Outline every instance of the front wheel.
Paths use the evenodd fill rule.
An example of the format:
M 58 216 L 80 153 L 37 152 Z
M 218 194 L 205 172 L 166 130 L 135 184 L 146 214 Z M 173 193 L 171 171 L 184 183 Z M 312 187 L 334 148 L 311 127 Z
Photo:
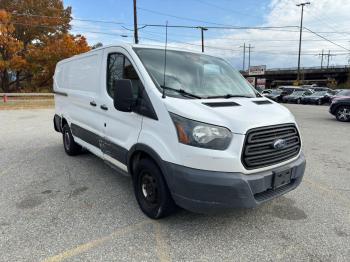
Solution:
M 82 147 L 75 142 L 71 132 L 70 128 L 68 124 L 65 124 L 62 130 L 63 136 L 63 143 L 65 151 L 68 155 L 72 156 L 80 154 L 82 150 Z
M 156 164 L 151 160 L 146 158 L 140 160 L 133 178 L 135 195 L 138 203 L 140 207 L 144 214 L 153 219 L 158 219 L 170 215 L 175 209 L 175 204 L 171 196 L 170 192 L 162 174 L 160 170 Z
M 336 111 L 336 118 L 338 121 L 345 122 L 349 122 L 350 120 L 350 106 L 340 106 Z

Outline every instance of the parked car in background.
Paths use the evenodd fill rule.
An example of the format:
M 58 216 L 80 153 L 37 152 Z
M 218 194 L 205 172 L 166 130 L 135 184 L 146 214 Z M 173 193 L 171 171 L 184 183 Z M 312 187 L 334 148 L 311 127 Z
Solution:
M 315 92 L 323 91 L 332 92 L 332 89 L 331 89 L 327 87 L 310 87 L 309 89 L 313 90 Z
M 275 101 L 276 102 L 281 102 L 282 100 L 282 96 L 283 90 L 279 89 L 273 89 L 275 90 L 270 90 L 272 91 L 268 94 L 263 94 L 264 97 L 265 95 L 265 97 Z
M 298 91 L 304 90 L 303 88 L 296 86 L 280 86 L 279 89 L 281 89 L 283 91 L 284 97 L 285 95 L 289 95 L 291 94 L 295 91 L 296 91 L 300 90 Z
M 348 98 L 341 98 L 335 99 L 333 100 L 331 106 L 330 104 L 329 112 L 336 117 L 337 120 L 343 122 L 349 122 L 350 120 L 350 97 Z
M 350 89 L 345 89 L 343 90 L 342 90 L 338 92 L 333 96 L 331 98 L 332 102 L 335 99 L 342 98 L 346 98 L 350 97 Z
M 261 94 L 264 95 L 269 94 L 273 91 L 270 89 L 266 89 L 262 91 Z
M 346 89 L 335 89 L 334 92 L 334 94 L 336 94 L 344 90 L 348 90 Z
M 302 99 L 304 96 L 308 96 L 312 94 L 313 92 L 311 90 L 307 90 L 303 89 L 302 90 L 298 90 L 293 92 L 292 94 L 284 96 L 282 99 L 283 102 L 288 103 L 295 103 L 300 104 Z
M 310 89 L 317 88 L 318 88 L 317 84 L 312 84 L 310 85 L 303 85 L 302 88 Z
M 301 98 L 301 103 L 306 104 L 316 104 L 321 105 L 326 103 L 330 103 L 332 95 L 332 94 L 327 91 L 319 91 L 315 92 L 310 95 L 305 96 Z

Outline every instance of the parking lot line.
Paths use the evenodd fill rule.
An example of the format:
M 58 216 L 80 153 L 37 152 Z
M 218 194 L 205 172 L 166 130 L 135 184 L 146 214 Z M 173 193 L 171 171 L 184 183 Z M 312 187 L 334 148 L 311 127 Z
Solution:
M 43 262 L 59 262 L 80 254 L 87 251 L 97 247 L 105 243 L 106 242 L 111 240 L 118 236 L 136 231 L 144 226 L 152 223 L 153 222 L 149 220 L 145 220 L 145 221 L 132 225 L 121 228 L 115 231 L 109 235 L 77 246 L 71 249 L 65 251 L 61 253 L 43 260 Z
M 169 248 L 166 240 L 163 235 L 161 223 L 154 223 L 155 232 L 156 240 L 156 251 L 158 255 L 159 260 L 162 262 L 167 262 L 171 261 L 170 256 Z

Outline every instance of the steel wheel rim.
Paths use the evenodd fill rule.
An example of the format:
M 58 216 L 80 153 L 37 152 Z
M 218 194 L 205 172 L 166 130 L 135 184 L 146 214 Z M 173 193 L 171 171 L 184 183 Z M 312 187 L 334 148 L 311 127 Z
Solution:
M 148 204 L 153 205 L 157 205 L 159 201 L 158 200 L 158 193 L 159 195 L 158 185 L 156 180 L 155 177 L 148 173 L 143 173 L 141 179 L 140 184 L 141 194 L 143 198 Z

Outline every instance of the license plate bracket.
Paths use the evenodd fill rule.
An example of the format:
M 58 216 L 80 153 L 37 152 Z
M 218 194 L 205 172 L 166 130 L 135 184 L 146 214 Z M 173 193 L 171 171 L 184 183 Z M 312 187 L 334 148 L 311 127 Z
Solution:
M 289 184 L 291 181 L 291 169 L 287 169 L 289 170 L 286 170 L 274 172 L 273 179 L 273 189 L 276 189 L 285 185 Z

